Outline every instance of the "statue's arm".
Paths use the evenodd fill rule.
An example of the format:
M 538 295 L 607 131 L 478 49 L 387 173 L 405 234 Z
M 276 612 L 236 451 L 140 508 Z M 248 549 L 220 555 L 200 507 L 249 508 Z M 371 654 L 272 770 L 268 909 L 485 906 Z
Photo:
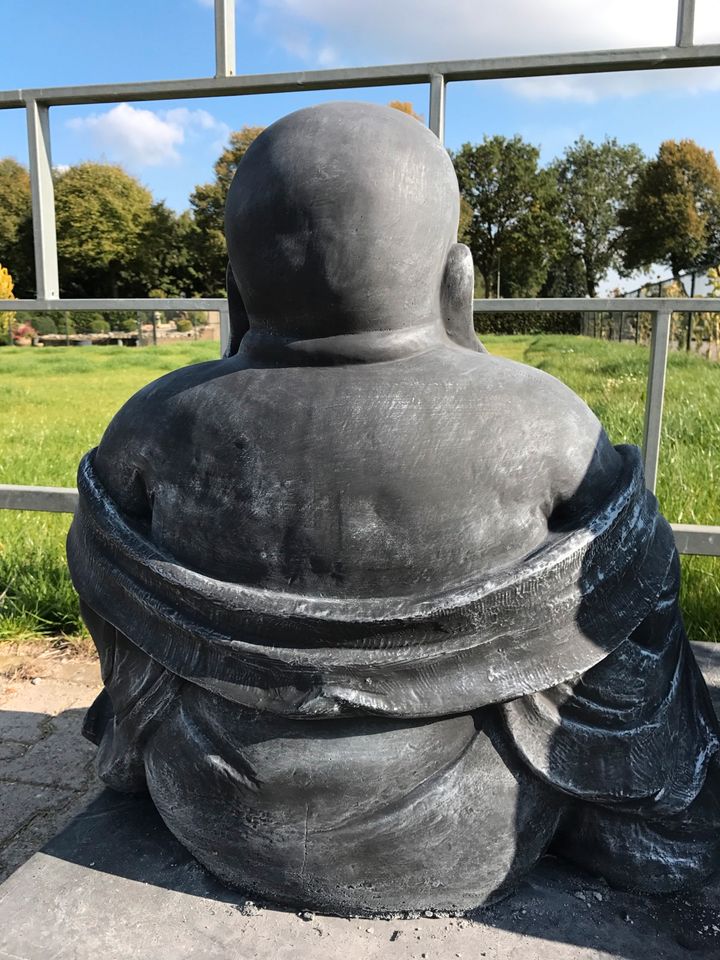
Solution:
M 616 490 L 623 471 L 623 461 L 597 417 L 579 397 L 556 380 L 554 388 L 548 400 L 553 406 L 545 409 L 562 409 L 562 415 L 555 418 L 555 454 L 551 466 L 552 510 L 549 518 L 551 527 L 573 527 L 596 514 Z

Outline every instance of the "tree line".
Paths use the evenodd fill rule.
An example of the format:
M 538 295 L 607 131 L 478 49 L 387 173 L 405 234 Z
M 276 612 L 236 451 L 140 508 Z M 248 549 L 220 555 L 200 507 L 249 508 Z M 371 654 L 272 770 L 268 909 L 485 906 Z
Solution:
M 646 158 L 636 144 L 623 145 L 608 137 L 599 145 L 581 136 L 549 165 L 541 167 L 539 148 L 521 138 L 494 135 L 451 153 L 461 192 L 460 239 L 470 247 L 477 268 L 476 296 L 594 296 L 612 268 L 623 276 L 654 264 L 665 264 L 675 278 L 690 270 L 704 270 L 720 261 L 720 173 L 713 153 L 688 140 L 663 142 L 654 158 Z M 246 126 L 230 135 L 229 142 L 214 165 L 213 179 L 194 188 L 186 211 L 177 214 L 119 166 L 85 162 L 54 173 L 58 257 L 63 297 L 216 296 L 224 295 L 226 253 L 223 232 L 224 201 L 234 172 L 248 147 L 263 128 Z M 29 171 L 13 158 L 0 159 L 0 262 L 11 272 L 16 297 L 35 296 Z M 393 102 L 392 106 L 414 115 L 410 104 Z

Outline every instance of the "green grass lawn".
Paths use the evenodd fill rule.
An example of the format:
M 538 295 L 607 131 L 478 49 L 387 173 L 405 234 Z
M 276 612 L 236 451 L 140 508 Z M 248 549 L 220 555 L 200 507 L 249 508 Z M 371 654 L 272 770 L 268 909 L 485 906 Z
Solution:
M 0 349 L 0 482 L 72 486 L 81 454 L 95 445 L 116 409 L 144 383 L 180 366 L 217 357 L 217 343 L 191 342 L 156 348 L 94 348 Z M 692 356 L 672 353 L 669 364 L 658 495 L 663 512 L 672 522 L 720 524 L 720 384 L 720 366 Z M 81 630 L 76 600 L 65 569 L 64 542 L 70 516 L 0 510 L 0 638 L 22 638 L 46 634 L 72 634 Z M 490 351 L 536 366 L 563 380 L 587 401 L 604 424 L 613 442 L 641 442 L 648 349 L 571 336 L 484 337 Z M 720 640 L 720 559 L 687 557 L 683 559 L 683 609 L 691 639 Z

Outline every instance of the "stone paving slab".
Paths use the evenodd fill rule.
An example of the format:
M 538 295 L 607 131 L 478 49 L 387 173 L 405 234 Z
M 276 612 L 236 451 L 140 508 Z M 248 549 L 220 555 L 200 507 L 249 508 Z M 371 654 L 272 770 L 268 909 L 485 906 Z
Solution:
M 2 845 L 16 835 L 18 831 L 35 817 L 56 803 L 63 804 L 70 797 L 70 792 L 55 790 L 46 786 L 23 783 L 13 783 L 3 782 L 0 794 L 0 856 L 2 856 Z
M 145 960 L 182 960 L 191 958 L 265 960 L 272 958 L 366 960 L 377 958 L 527 960 L 720 960 L 720 879 L 691 895 L 651 898 L 617 891 L 548 857 L 510 899 L 467 918 L 342 919 L 257 906 L 213 880 L 170 835 L 147 798 L 130 798 L 101 790 L 92 770 L 92 749 L 80 736 L 81 717 L 100 687 L 97 661 L 40 664 L 21 680 L 0 680 L 0 839 L 0 879 L 13 873 L 0 887 L 0 960 Z M 720 708 L 720 645 L 693 645 L 716 704 Z
M 0 959 L 11 960 L 187 960 L 201 957 L 210 960 L 312 960 L 371 960 L 375 958 L 445 960 L 456 958 L 499 960 L 717 960 L 720 955 L 720 887 L 716 884 L 692 895 L 651 898 L 615 891 L 602 882 L 548 857 L 510 899 L 466 918 L 431 917 L 376 919 L 347 919 L 288 911 L 252 903 L 212 879 L 168 833 L 148 797 L 125 797 L 106 790 L 59 835 L 0 886 Z
M 3 764 L 0 778 L 64 787 L 70 789 L 83 788 L 92 776 L 91 768 L 97 748 L 80 735 L 79 727 L 85 710 L 70 710 L 52 719 L 52 730 L 43 738 L 26 749 L 23 754 Z
M 95 750 L 81 735 L 81 725 L 86 710 L 100 689 L 98 660 L 57 657 L 43 652 L 29 656 L 20 652 L 3 652 L 0 658 L 0 881 L 31 856 L 97 794 L 99 787 L 93 765 Z

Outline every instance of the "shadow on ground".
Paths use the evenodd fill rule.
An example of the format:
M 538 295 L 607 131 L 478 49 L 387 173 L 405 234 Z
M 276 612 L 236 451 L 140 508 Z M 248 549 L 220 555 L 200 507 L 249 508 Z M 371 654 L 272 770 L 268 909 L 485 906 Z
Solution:
M 517 955 L 540 960 L 683 960 L 716 960 L 720 955 L 720 879 L 691 894 L 651 897 L 614 890 L 601 880 L 547 856 L 510 897 L 493 907 L 475 911 L 465 919 L 427 918 L 343 921 L 311 915 L 307 924 L 292 912 L 254 903 L 212 878 L 169 833 L 147 795 L 131 796 L 104 790 L 0 888 L 0 956 L 10 955 L 29 960 L 76 958 L 142 956 L 145 942 L 155 960 L 196 956 L 211 943 L 211 958 L 237 949 L 240 936 L 257 958 L 285 956 L 291 947 L 293 957 L 402 958 L 424 955 L 438 959 L 476 955 L 498 960 Z M 0 711 L 6 730 L 33 739 L 20 758 L 39 748 L 49 749 L 52 739 L 42 735 L 47 716 Z M 73 776 L 71 754 L 62 755 L 63 744 L 54 740 L 61 752 L 52 777 L 61 769 L 64 785 L 27 784 L 28 803 L 40 802 L 44 789 L 62 796 Z M 693 647 L 708 680 L 716 707 L 720 704 L 720 651 Z M 69 741 L 78 738 L 83 709 L 71 709 L 51 719 L 56 737 L 67 729 Z M 3 775 L 18 759 L 2 759 L 1 790 L 6 788 Z

